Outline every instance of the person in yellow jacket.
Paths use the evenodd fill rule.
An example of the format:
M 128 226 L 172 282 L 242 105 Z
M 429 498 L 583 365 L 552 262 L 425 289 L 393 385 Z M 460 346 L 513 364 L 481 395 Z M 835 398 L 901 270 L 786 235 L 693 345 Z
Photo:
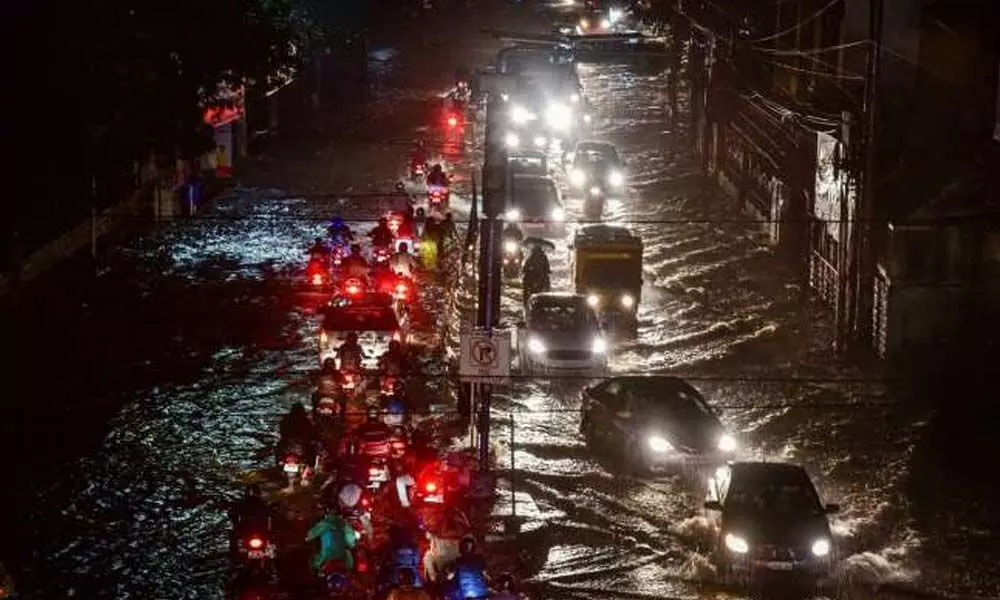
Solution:
M 399 574 L 399 585 L 394 587 L 385 600 L 432 600 L 429 594 L 421 588 L 415 586 L 415 575 L 411 569 L 402 569 Z
M 430 228 L 425 228 L 424 233 L 420 240 L 419 251 L 424 271 L 428 273 L 433 273 L 437 270 L 438 254 L 438 242 L 436 232 Z

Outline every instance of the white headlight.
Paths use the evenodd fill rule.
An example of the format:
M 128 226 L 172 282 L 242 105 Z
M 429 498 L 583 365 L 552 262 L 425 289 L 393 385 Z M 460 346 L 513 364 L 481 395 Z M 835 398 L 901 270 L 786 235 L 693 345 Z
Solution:
M 828 540 L 824 539 L 819 539 L 814 542 L 811 548 L 813 554 L 817 557 L 822 557 L 828 555 L 830 551 L 830 544 Z
M 600 195 L 601 191 L 600 187 L 594 186 L 590 188 L 590 194 L 596 196 Z
M 592 120 L 592 116 L 589 114 L 585 114 L 583 117 L 584 122 L 589 124 Z
M 653 451 L 662 453 L 667 452 L 673 448 L 669 441 L 662 437 L 658 436 L 651 436 L 648 441 L 650 447 Z
M 542 136 L 536 136 L 533 141 L 534 141 L 534 145 L 539 148 L 543 148 L 546 146 L 546 142 L 547 142 L 546 138 Z
M 572 94 L 570 98 L 572 103 L 577 103 L 581 100 L 579 94 L 575 93 L 573 94 Z
M 552 104 L 548 106 L 545 115 L 547 125 L 557 130 L 564 130 L 569 128 L 572 124 L 572 112 L 570 108 L 561 104 Z
M 611 185 L 615 187 L 621 187 L 624 183 L 624 176 L 621 172 L 617 171 L 611 171 L 608 176 L 608 180 Z
M 531 338 L 528 342 L 528 349 L 531 353 L 538 354 L 545 352 L 545 346 L 539 339 L 535 338 Z
M 589 23 L 586 19 L 582 19 L 579 24 L 578 27 L 580 29 L 585 30 L 589 28 Z
M 565 218 L 565 212 L 563 208 L 557 207 L 552 210 L 551 216 L 552 215 L 553 220 L 558 221 L 563 221 Z
M 509 148 L 517 148 L 520 142 L 519 137 L 514 133 L 508 133 L 505 137 L 505 145 Z
M 610 28 L 611 24 L 611 22 L 607 19 L 603 19 L 600 24 L 600 25 L 602 29 L 606 29 Z
M 731 551 L 738 554 L 746 554 L 749 550 L 749 546 L 746 540 L 740 537 L 730 533 L 727 533 L 724 540 L 726 547 Z
M 587 304 L 593 308 L 598 306 L 600 300 L 598 296 L 593 294 L 587 296 Z
M 592 352 L 596 354 L 604 354 L 607 350 L 607 343 L 605 339 L 601 337 L 596 337 L 592 345 Z
M 520 219 L 521 215 L 519 210 L 515 208 L 512 208 L 506 211 L 505 216 L 506 220 L 511 221 L 516 221 Z
M 581 169 L 574 169 L 570 174 L 570 181 L 572 185 L 577 186 L 582 186 L 586 182 L 587 176 L 586 172 Z
M 718 449 L 723 452 L 731 452 L 735 451 L 737 447 L 737 443 L 734 437 L 728 434 L 723 434 L 720 438 L 718 444 Z
M 534 115 L 524 107 L 519 105 L 514 105 L 511 110 L 510 117 L 513 122 L 517 124 L 523 124 L 532 119 Z
M 507 102 L 509 99 L 509 95 L 506 93 L 502 93 L 501 95 L 501 99 L 503 102 Z
M 629 309 L 633 308 L 635 301 L 634 297 L 630 295 L 626 294 L 621 297 L 621 303 L 624 308 Z
M 518 244 L 512 240 L 507 240 L 504 244 L 504 249 L 506 253 L 511 254 L 515 254 L 518 248 Z

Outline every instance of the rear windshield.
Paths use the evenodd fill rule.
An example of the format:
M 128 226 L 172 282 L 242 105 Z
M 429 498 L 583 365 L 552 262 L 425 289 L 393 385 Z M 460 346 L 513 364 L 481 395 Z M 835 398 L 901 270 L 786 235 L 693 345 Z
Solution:
M 558 205 L 558 195 L 554 182 L 547 179 L 515 179 L 513 187 L 513 205 L 518 208 L 527 216 L 532 217 L 547 216 L 552 209 Z
M 398 322 L 394 312 L 390 307 L 376 306 L 355 306 L 332 308 L 326 310 L 323 320 L 323 329 L 327 331 L 389 331 L 398 329 Z

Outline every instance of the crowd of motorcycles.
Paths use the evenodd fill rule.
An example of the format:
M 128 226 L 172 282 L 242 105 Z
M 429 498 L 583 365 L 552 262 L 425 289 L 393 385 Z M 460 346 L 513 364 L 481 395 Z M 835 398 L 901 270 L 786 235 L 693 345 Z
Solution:
M 471 514 L 493 495 L 477 489 L 477 458 L 472 451 L 441 452 L 440 421 L 416 418 L 408 387 L 416 374 L 408 347 L 394 339 L 373 370 L 363 367 L 365 352 L 353 331 L 320 370 L 310 408 L 299 402 L 282 419 L 274 460 L 289 493 L 312 495 L 320 517 L 302 540 L 317 547 L 311 563 L 317 597 L 340 598 L 432 599 L 519 598 L 509 574 L 490 579 L 484 559 L 477 553 Z M 430 166 L 419 144 L 409 163 L 410 182 L 427 192 L 410 196 L 407 208 L 384 216 L 367 235 L 367 245 L 341 219 L 335 218 L 328 228 L 329 240 L 316 239 L 306 271 L 307 285 L 332 292 L 331 306 L 348 306 L 374 292 L 390 294 L 398 311 L 414 306 L 418 282 L 432 279 L 453 254 L 454 225 L 449 212 L 449 178 L 439 165 Z M 230 547 L 234 568 L 229 597 L 241 597 L 249 590 L 280 585 L 276 524 L 281 518 L 256 485 L 249 485 L 230 513 L 233 526 Z M 424 197 L 427 207 L 416 208 Z

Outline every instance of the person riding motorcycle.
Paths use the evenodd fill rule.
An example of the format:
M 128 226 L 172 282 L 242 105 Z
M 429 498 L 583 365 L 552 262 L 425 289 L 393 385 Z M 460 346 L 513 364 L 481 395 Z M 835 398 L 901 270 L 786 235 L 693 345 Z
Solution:
M 247 534 L 257 534 L 270 535 L 276 515 L 275 509 L 262 498 L 260 486 L 255 484 L 249 484 L 244 489 L 243 496 L 232 505 L 229 511 L 229 517 L 233 527 L 231 538 L 231 550 L 236 551 L 239 540 Z
M 380 356 L 378 360 L 378 369 L 385 375 L 391 377 L 400 377 L 408 374 L 410 370 L 409 358 L 402 344 L 397 340 L 391 340 L 385 353 Z
M 364 351 L 360 345 L 357 333 L 353 332 L 349 332 L 345 341 L 336 351 L 336 358 L 338 359 L 341 373 L 349 372 L 354 373 L 359 372 L 362 368 L 362 363 L 364 356 Z
M 401 569 L 399 572 L 399 580 L 398 584 L 392 588 L 385 600 L 432 600 L 430 595 L 421 587 L 418 587 L 417 580 L 418 576 L 415 571 L 408 569 Z
M 312 444 L 316 438 L 314 426 L 303 404 L 298 402 L 293 405 L 288 413 L 282 417 L 279 427 L 279 434 L 282 441 L 308 444 Z
M 422 140 L 416 140 L 410 156 L 410 167 L 412 171 L 418 166 L 423 167 L 429 160 L 429 154 Z
M 343 385 L 344 378 L 333 361 L 325 362 L 321 371 L 317 378 L 317 388 L 313 395 L 312 407 L 314 414 L 319 410 L 321 400 L 327 399 L 331 399 L 335 401 L 337 405 L 337 410 L 342 411 L 344 402 Z
M 408 279 L 412 279 L 417 271 L 419 265 L 417 260 L 410 252 L 409 244 L 404 242 L 399 244 L 398 251 L 389 259 L 389 264 L 394 273 L 400 276 Z
M 535 246 L 524 263 L 522 277 L 522 286 L 525 300 L 533 294 L 547 291 L 551 288 L 550 275 L 550 267 L 548 259 L 543 249 L 539 246 Z
M 320 549 L 314 556 L 311 563 L 314 570 L 318 570 L 327 562 L 331 560 L 342 560 L 348 569 L 353 570 L 355 564 L 353 550 L 356 546 L 358 537 L 356 532 L 343 517 L 333 510 L 327 509 L 322 518 L 311 527 L 306 536 L 305 541 L 310 542 L 320 539 Z
M 357 244 L 352 244 L 349 255 L 343 259 L 341 266 L 342 273 L 347 277 L 351 277 L 366 278 L 368 274 L 368 264 L 361 252 L 361 246 Z
M 460 544 L 460 557 L 451 565 L 455 576 L 450 583 L 451 588 L 449 597 L 459 600 L 484 600 L 490 597 L 489 581 L 486 571 L 486 563 L 482 556 L 476 553 L 475 542 L 471 537 L 465 537 Z
M 381 412 L 378 407 L 371 406 L 366 409 L 366 421 L 354 431 L 353 437 L 358 443 L 360 452 L 369 458 L 376 457 L 387 458 L 391 452 L 389 441 L 393 430 L 381 420 Z
M 372 240 L 372 245 L 377 248 L 382 247 L 391 247 L 394 239 L 394 234 L 386 217 L 379 218 L 377 226 L 370 231 L 368 235 Z
M 420 569 L 421 551 L 412 534 L 407 528 L 399 524 L 391 524 L 389 531 L 389 539 L 384 545 L 379 554 L 381 558 L 377 584 L 377 588 L 384 589 L 400 584 L 400 571 L 408 570 L 417 573 Z M 419 586 L 423 584 L 418 578 L 414 584 Z
M 502 232 L 502 239 L 504 242 L 509 241 L 513 241 L 520 246 L 524 239 L 524 235 L 520 227 L 516 221 L 508 221 L 505 226 Z
M 405 427 L 409 424 L 410 416 L 410 409 L 409 402 L 401 382 L 398 381 L 393 384 L 393 389 L 391 393 L 382 396 L 381 409 L 385 413 L 384 422 L 391 427 Z
M 327 229 L 329 237 L 335 246 L 339 246 L 346 245 L 354 241 L 353 233 L 344 221 L 342 217 L 338 216 L 333 218 Z
M 427 185 L 447 188 L 450 184 L 450 180 L 447 174 L 443 171 L 443 167 L 439 164 L 435 164 L 431 169 L 427 177 Z

